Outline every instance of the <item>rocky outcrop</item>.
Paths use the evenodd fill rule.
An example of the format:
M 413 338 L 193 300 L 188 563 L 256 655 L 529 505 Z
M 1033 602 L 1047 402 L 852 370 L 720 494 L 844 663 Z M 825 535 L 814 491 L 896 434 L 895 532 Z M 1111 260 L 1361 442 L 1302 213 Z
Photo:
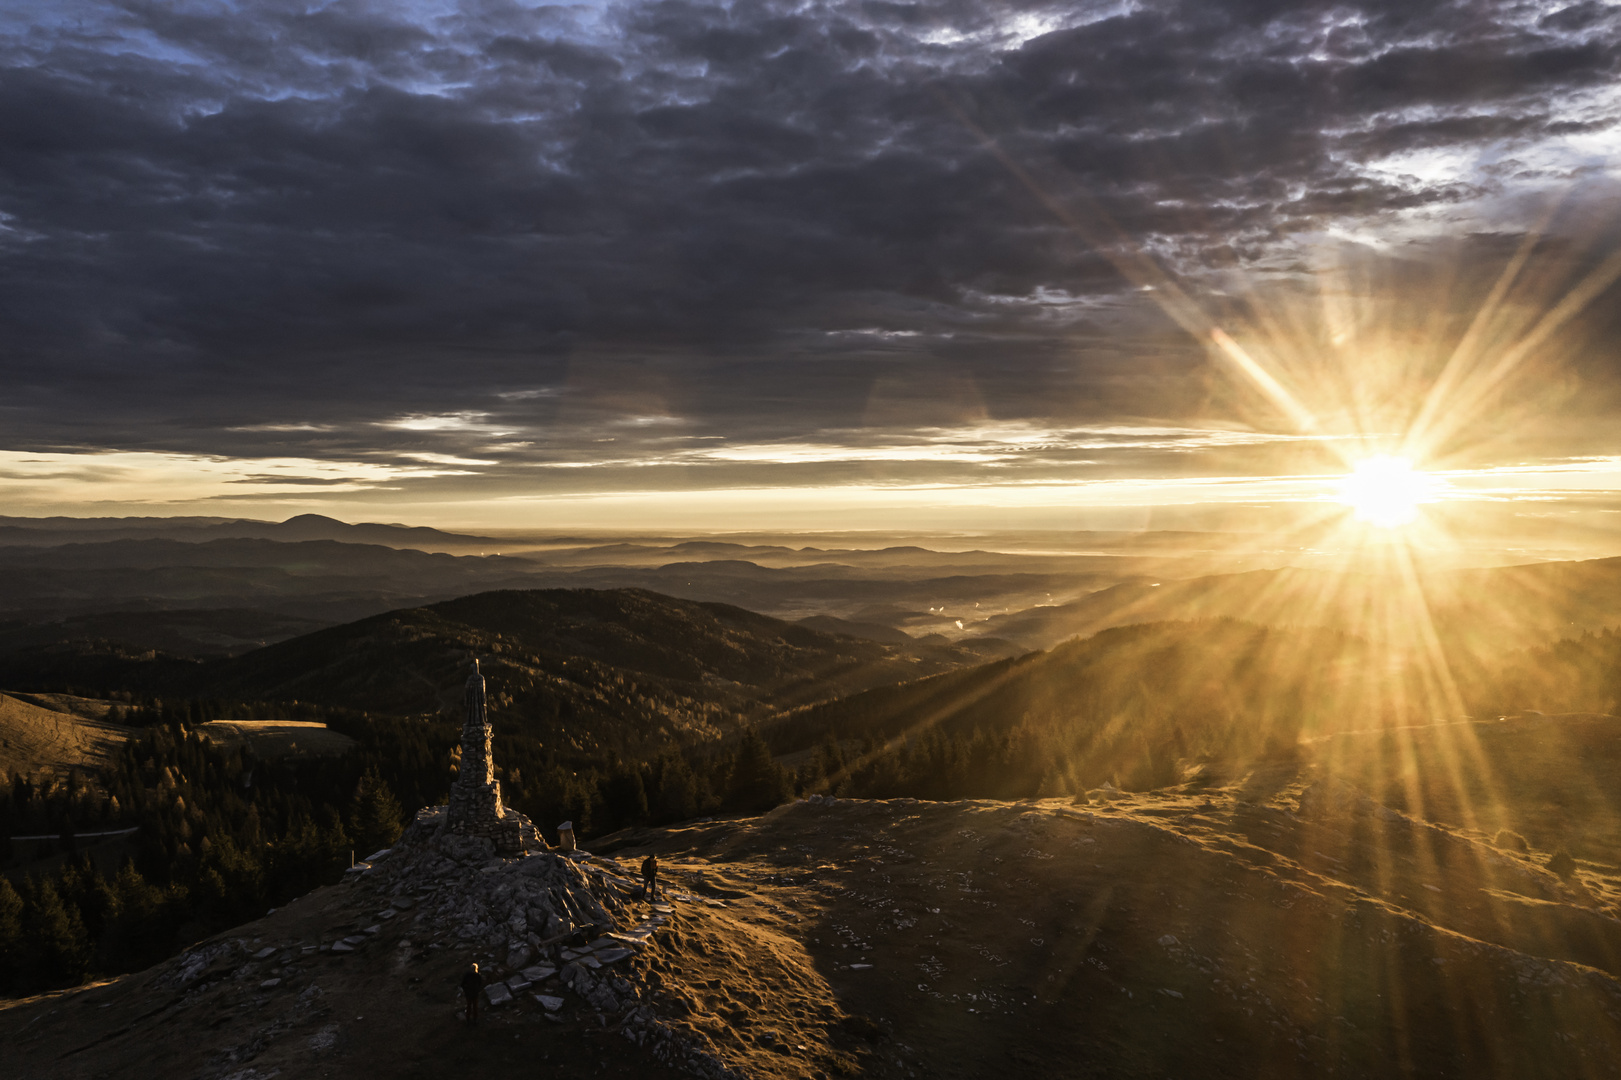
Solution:
M 491 1006 L 516 1006 L 521 1000 L 541 1015 L 557 1012 L 566 1000 L 555 995 L 563 990 L 626 1038 L 667 1063 L 712 1080 L 738 1077 L 702 1040 L 663 1021 L 654 1010 L 651 993 L 628 962 L 640 954 L 674 914 L 671 903 L 655 903 L 646 919 L 633 919 L 641 886 L 613 861 L 578 852 L 541 851 L 502 857 L 494 839 L 454 829 L 447 806 L 422 809 L 394 847 L 356 868 L 360 886 L 373 889 L 394 916 L 415 910 L 413 938 L 466 946 L 503 960 L 484 967 L 490 979 L 485 989 Z

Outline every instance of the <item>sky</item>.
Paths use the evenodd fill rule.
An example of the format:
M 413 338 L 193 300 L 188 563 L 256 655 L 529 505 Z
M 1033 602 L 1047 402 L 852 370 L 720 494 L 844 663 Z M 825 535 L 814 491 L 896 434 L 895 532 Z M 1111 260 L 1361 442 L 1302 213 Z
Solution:
M 1588 522 L 1621 513 L 1621 10 L 1606 3 L 942 2 L 647 2 L 534 5 L 493 0 L 311 3 L 12 0 L 0 5 L 0 503 L 8 514 L 285 516 L 310 510 L 355 520 L 520 528 L 1132 527 L 1241 520 L 1257 507 L 1323 505 L 1370 455 L 1401 454 L 1432 475 L 1434 498 Z

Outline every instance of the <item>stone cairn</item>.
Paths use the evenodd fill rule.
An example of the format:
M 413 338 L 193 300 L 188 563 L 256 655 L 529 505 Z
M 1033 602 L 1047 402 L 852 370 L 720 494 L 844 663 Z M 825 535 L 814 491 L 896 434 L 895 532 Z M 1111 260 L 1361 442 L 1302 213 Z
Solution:
M 517 811 L 503 806 L 499 781 L 495 779 L 491 746 L 492 730 L 487 711 L 485 682 L 476 659 L 465 687 L 465 717 L 462 731 L 460 768 L 450 795 L 443 826 L 459 835 L 482 837 L 491 841 L 499 854 L 520 855 L 532 847 L 546 848 L 529 818 Z
M 282 965 L 304 957 L 381 953 L 383 957 L 451 948 L 479 961 L 489 1005 L 519 1012 L 514 1018 L 592 1019 L 593 1030 L 609 1029 L 649 1051 L 654 1058 L 705 1080 L 748 1080 L 719 1057 L 705 1037 L 656 1014 L 657 980 L 649 981 L 649 951 L 660 949 L 655 937 L 679 919 L 676 904 L 694 899 L 685 895 L 650 904 L 640 920 L 642 896 L 635 868 L 574 848 L 570 827 L 568 850 L 549 850 L 525 816 L 503 805 L 493 770 L 484 681 L 476 666 L 468 680 L 461 766 L 448 805 L 421 808 L 393 848 L 374 853 L 344 875 L 355 891 L 345 914 L 364 913 L 321 934 L 323 941 L 265 944 L 244 938 L 205 943 L 166 963 L 156 985 L 197 995 L 211 985 L 240 986 L 280 951 Z M 300 992 L 289 1016 L 323 1015 L 320 987 L 312 982 Z M 295 984 L 278 976 L 259 982 L 260 995 L 288 993 Z M 397 973 L 399 961 L 378 959 Z M 355 924 L 376 920 L 355 933 Z

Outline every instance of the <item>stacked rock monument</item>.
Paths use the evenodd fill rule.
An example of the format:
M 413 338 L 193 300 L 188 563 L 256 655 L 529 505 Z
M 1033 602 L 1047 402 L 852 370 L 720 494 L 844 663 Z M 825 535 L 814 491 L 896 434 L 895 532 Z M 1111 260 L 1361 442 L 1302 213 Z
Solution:
M 505 855 L 521 854 L 533 847 L 546 848 L 529 818 L 514 809 L 503 806 L 499 781 L 495 777 L 491 746 L 492 730 L 487 711 L 485 682 L 476 659 L 465 686 L 465 717 L 462 731 L 460 767 L 451 791 L 443 826 L 455 834 L 485 838 L 493 842 L 498 853 Z

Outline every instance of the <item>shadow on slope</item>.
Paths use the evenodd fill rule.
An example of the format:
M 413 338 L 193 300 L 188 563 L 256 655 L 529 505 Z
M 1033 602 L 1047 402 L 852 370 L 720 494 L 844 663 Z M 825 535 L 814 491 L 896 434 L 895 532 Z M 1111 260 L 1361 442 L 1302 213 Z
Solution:
M 196 668 L 192 692 L 232 700 L 297 700 L 402 715 L 456 711 L 467 661 L 478 655 L 490 680 L 492 711 L 541 737 L 583 749 L 596 745 L 625 750 L 647 739 L 711 738 L 767 708 L 797 705 L 971 662 L 973 655 L 936 647 L 915 649 L 820 632 L 728 606 L 684 601 L 638 590 L 535 590 L 486 593 L 421 608 L 398 611 L 307 635 Z
M 1292 758 L 1301 734 L 1336 729 L 1348 716 L 1363 716 L 1388 694 L 1388 687 L 1366 682 L 1367 648 L 1359 639 L 1321 629 L 1283 630 L 1223 619 L 1114 628 L 1051 650 L 889 687 L 788 713 L 769 724 L 767 737 L 779 755 L 824 747 L 841 759 L 826 788 L 861 795 L 947 798 L 1079 793 L 1107 782 L 1130 788 L 1150 788 L 1181 782 L 1185 765 L 1219 761 L 1226 770 L 1266 758 Z

